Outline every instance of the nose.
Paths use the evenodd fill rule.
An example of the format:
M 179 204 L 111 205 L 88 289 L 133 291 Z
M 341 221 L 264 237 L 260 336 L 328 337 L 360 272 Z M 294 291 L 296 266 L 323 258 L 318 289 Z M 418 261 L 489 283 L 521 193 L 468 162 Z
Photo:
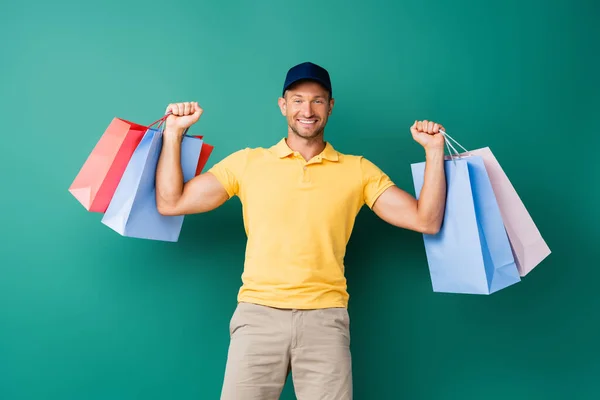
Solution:
M 310 101 L 305 101 L 302 107 L 302 112 L 304 117 L 311 117 L 313 114 L 312 106 L 312 102 Z

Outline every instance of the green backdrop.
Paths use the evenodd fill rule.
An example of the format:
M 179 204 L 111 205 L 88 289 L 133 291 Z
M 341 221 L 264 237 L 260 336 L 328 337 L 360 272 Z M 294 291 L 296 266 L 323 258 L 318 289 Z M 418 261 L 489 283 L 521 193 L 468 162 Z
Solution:
M 186 217 L 178 244 L 123 238 L 100 223 L 101 215 L 86 212 L 66 190 L 113 116 L 147 124 L 161 117 L 168 102 L 199 101 L 206 111 L 191 133 L 202 134 L 216 147 L 207 167 L 244 146 L 269 146 L 284 136 L 287 128 L 276 103 L 287 68 L 308 59 L 330 69 L 337 103 L 325 135 L 339 151 L 368 156 L 402 187 L 413 192 L 409 163 L 423 160 L 423 150 L 411 139 L 408 128 L 416 118 L 440 121 L 467 148 L 491 146 L 554 253 L 520 283 L 490 296 L 433 294 L 421 235 L 387 226 L 366 208 L 360 213 L 347 253 L 356 399 L 599 399 L 600 348 L 597 286 L 600 282 L 598 125 L 600 108 L 598 3 L 591 1 L 440 1 L 303 2 L 259 1 L 184 2 L 110 1 L 90 2 L 4 2 L 0 16 L 0 112 L 2 116 L 2 221 L 0 271 L 0 399 L 218 399 L 228 346 L 228 326 L 240 283 L 245 242 L 240 204 L 237 198 L 211 213 Z M 294 399 L 292 382 L 288 381 L 281 399 Z

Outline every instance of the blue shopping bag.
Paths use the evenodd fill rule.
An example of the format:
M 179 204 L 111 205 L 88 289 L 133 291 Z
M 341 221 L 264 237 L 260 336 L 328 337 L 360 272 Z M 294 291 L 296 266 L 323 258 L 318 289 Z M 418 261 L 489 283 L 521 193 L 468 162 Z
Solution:
M 424 234 L 423 237 L 433 290 L 437 292 L 473 294 L 490 294 L 519 282 L 520 278 L 495 195 L 482 158 L 478 156 L 459 156 L 444 160 L 447 186 L 447 196 L 445 214 L 440 231 L 434 235 Z M 414 187 L 418 198 L 423 185 L 425 162 L 411 164 Z
M 129 237 L 173 242 L 177 242 L 182 227 L 184 216 L 163 216 L 158 212 L 156 202 L 155 178 L 157 165 L 162 146 L 162 130 L 152 128 L 147 130 L 132 156 L 118 185 L 114 195 L 102 219 L 102 223 L 109 227 L 123 236 Z M 187 182 L 195 176 L 203 141 L 201 138 L 184 135 L 181 146 L 181 162 L 184 181 Z

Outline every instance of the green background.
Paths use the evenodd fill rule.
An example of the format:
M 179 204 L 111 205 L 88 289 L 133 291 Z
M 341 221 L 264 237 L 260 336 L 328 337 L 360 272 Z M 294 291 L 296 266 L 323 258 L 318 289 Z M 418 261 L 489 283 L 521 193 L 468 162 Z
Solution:
M 490 296 L 433 294 L 421 235 L 388 226 L 366 208 L 360 213 L 347 253 L 356 399 L 599 399 L 600 349 L 597 287 L 600 281 L 598 160 L 600 107 L 598 3 L 591 1 L 412 1 L 392 2 L 173 1 L 35 2 L 3 2 L 0 18 L 0 112 L 2 116 L 2 225 L 0 269 L 0 399 L 215 399 L 219 396 L 228 343 L 228 325 L 239 288 L 245 242 L 238 199 L 210 213 L 186 217 L 178 244 L 123 238 L 100 223 L 101 215 L 86 212 L 66 190 L 113 116 L 147 124 L 161 117 L 168 102 L 199 101 L 206 113 L 190 133 L 201 134 L 216 147 L 207 167 L 243 146 L 269 146 L 284 136 L 287 128 L 276 103 L 287 68 L 308 59 L 330 69 L 337 103 L 325 136 L 339 151 L 366 155 L 412 193 L 411 162 L 423 161 L 423 149 L 411 139 L 408 128 L 416 118 L 440 121 L 465 148 L 491 147 L 554 253 L 520 283 Z M 294 399 L 292 382 L 288 381 L 281 399 Z

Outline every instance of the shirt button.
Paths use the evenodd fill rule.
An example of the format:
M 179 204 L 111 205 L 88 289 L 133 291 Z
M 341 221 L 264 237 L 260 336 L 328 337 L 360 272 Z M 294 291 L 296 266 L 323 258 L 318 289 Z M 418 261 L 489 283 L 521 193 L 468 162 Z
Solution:
M 303 170 L 306 170 L 308 168 L 305 166 L 304 165 Z

